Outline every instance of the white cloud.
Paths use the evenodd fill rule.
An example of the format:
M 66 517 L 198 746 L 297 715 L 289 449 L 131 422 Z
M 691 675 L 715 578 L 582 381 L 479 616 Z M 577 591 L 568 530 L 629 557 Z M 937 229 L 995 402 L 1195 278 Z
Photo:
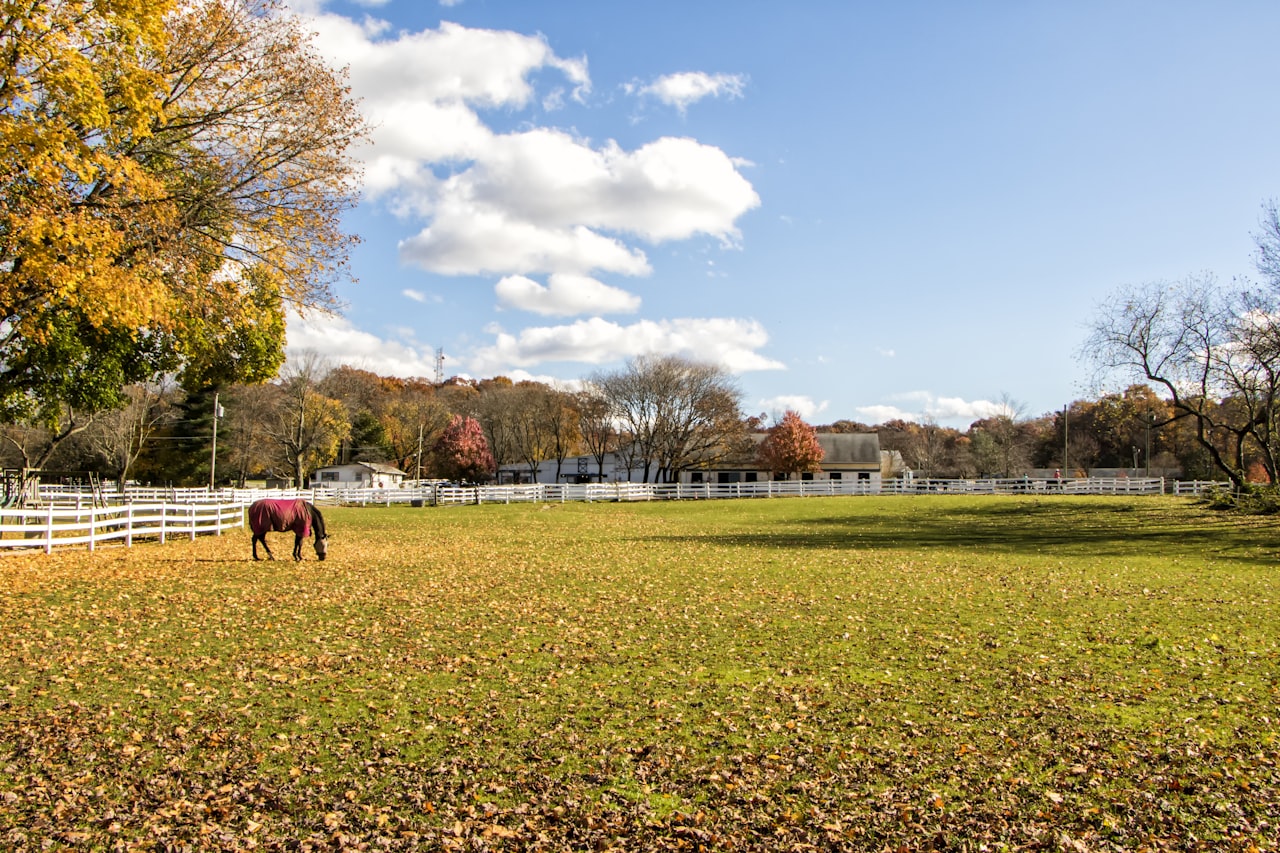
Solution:
M 550 275 L 547 287 L 525 276 L 506 276 L 494 288 L 502 305 L 545 315 L 569 316 L 583 314 L 633 313 L 640 308 L 641 301 L 639 297 L 626 291 L 606 285 L 588 276 L 561 273 Z
M 454 275 L 574 272 L 582 274 L 595 269 L 633 276 L 648 274 L 651 269 L 644 252 L 629 249 L 622 241 L 602 236 L 582 226 L 562 229 L 551 229 L 527 222 L 513 221 L 496 209 L 483 215 L 437 217 L 435 223 L 418 234 L 400 243 L 401 260 L 439 274 Z
M 546 362 L 573 361 L 600 364 L 647 354 L 673 354 L 720 365 L 733 372 L 785 369 L 781 363 L 761 355 L 756 351 L 767 343 L 768 335 L 759 323 L 749 320 L 712 318 L 706 319 L 690 318 L 658 321 L 644 320 L 625 326 L 598 318 L 590 318 L 569 325 L 527 328 L 515 335 L 497 329 L 495 344 L 478 350 L 469 361 L 469 368 L 482 375 L 502 370 L 507 366 L 530 367 Z
M 362 112 L 373 128 L 372 144 L 357 152 L 366 162 L 366 188 L 373 196 L 396 187 L 395 176 L 418 174 L 428 163 L 461 163 L 481 156 L 494 135 L 475 112 L 477 108 L 524 108 L 534 100 L 535 92 L 529 77 L 543 67 L 560 71 L 573 88 L 571 97 L 581 101 L 591 89 L 586 60 L 559 58 L 543 37 L 512 32 L 468 28 L 444 21 L 438 29 L 399 33 L 385 38 L 389 25 L 374 18 L 359 22 L 336 14 L 315 14 L 306 22 L 317 32 L 316 45 L 338 65 L 347 66 L 353 93 L 360 101 Z
M 429 298 L 427 294 L 415 289 L 407 288 L 401 291 L 402 295 L 416 302 L 422 303 L 426 303 Z
M 939 421 L 958 420 L 963 420 L 967 422 L 992 416 L 1001 412 L 1005 409 L 1000 403 L 986 400 L 967 401 L 961 398 L 953 397 L 940 397 L 934 399 L 931 404 L 926 410 L 926 414 Z
M 784 365 L 755 352 L 767 343 L 767 333 L 756 321 L 724 319 L 682 319 L 663 321 L 642 321 L 626 326 L 595 318 L 561 326 L 528 328 L 515 336 L 494 328 L 495 343 L 468 354 L 449 354 L 450 364 L 458 365 L 457 375 L 491 376 L 501 375 L 575 387 L 581 379 L 562 380 L 527 370 L 545 362 L 572 361 L 601 364 L 647 354 L 672 354 L 717 364 L 733 372 L 784 369 Z M 311 352 L 337 363 L 353 365 L 382 375 L 411 377 L 435 375 L 435 353 L 432 347 L 412 341 L 412 331 L 400 329 L 403 340 L 390 340 L 355 328 L 345 317 L 315 312 L 304 317 L 292 312 L 288 316 L 286 353 L 293 355 Z
M 719 149 L 688 138 L 660 138 L 629 152 L 611 141 L 597 145 L 560 130 L 539 127 L 507 134 L 494 133 L 476 110 L 488 108 L 524 109 L 534 101 L 533 73 L 548 68 L 559 71 L 572 88 L 571 97 L 581 101 L 591 90 L 586 60 L 560 58 L 542 37 L 442 23 L 438 29 L 386 35 L 386 23 L 318 13 L 309 21 L 317 32 L 317 45 L 336 63 L 349 66 L 352 89 L 372 127 L 372 144 L 357 152 L 365 164 L 365 193 L 371 198 L 385 197 L 399 215 L 430 220 L 419 234 L 401 243 L 402 260 L 441 274 L 572 272 L 604 271 L 641 276 L 650 271 L 643 252 L 625 243 L 623 237 L 655 243 L 704 235 L 731 245 L 740 238 L 735 220 L 760 204 L 759 196 L 738 170 L 743 164 Z M 708 77 L 713 91 L 735 92 L 731 77 Z M 551 93 L 548 103 L 557 103 L 563 96 Z
M 353 153 L 363 161 L 365 199 L 382 203 L 408 224 L 399 246 L 400 261 L 440 275 L 502 277 L 495 288 L 501 305 L 548 315 L 637 311 L 638 297 L 598 281 L 599 275 L 646 276 L 653 270 L 642 246 L 702 237 L 732 248 L 742 239 L 737 220 L 760 205 L 760 197 L 741 171 L 750 164 L 695 138 L 662 137 L 626 150 L 614 140 L 594 141 L 564 130 L 538 126 L 538 111 L 586 102 L 592 91 L 587 59 L 558 56 L 543 36 L 464 27 L 447 21 L 434 30 L 398 31 L 373 16 L 360 21 L 322 11 L 323 0 L 295 0 L 311 13 L 304 25 L 316 32 L 316 45 L 335 65 L 348 67 L 351 89 L 372 129 L 370 144 Z M 467 367 L 477 373 L 518 371 L 549 360 L 598 364 L 643 353 L 677 353 L 739 370 L 782 369 L 783 365 L 758 353 L 768 337 L 760 323 L 735 319 L 647 320 L 623 326 L 596 318 L 578 323 L 498 333 L 493 343 L 478 350 Z M 679 74 L 653 81 L 648 94 L 681 109 L 705 97 L 740 98 L 746 79 L 735 75 Z M 378 353 L 382 341 L 332 324 L 329 329 L 358 352 Z M 386 344 L 389 361 L 423 358 L 410 344 Z M 521 129 L 502 133 L 488 122 L 495 115 Z M 426 294 L 407 288 L 404 297 L 422 302 Z M 290 333 L 306 337 L 311 327 L 300 324 Z M 546 275 L 545 287 L 529 277 Z
M 865 423 L 873 425 L 883 423 L 892 420 L 899 420 L 921 422 L 924 418 L 920 414 L 907 411 L 891 405 L 872 405 L 854 408 L 857 419 Z
M 784 395 L 758 401 L 764 411 L 772 416 L 776 415 L 778 420 L 787 411 L 794 411 L 806 421 L 810 421 L 828 408 L 829 401 L 815 402 L 811 397 L 800 395 Z
M 707 97 L 741 98 L 746 84 L 746 76 L 737 74 L 694 72 L 681 72 L 657 78 L 654 82 L 638 89 L 640 94 L 651 96 L 683 113 L 687 110 L 688 106 Z
M 342 364 L 357 366 L 380 375 L 409 377 L 434 375 L 435 367 L 434 354 L 430 348 L 408 343 L 387 340 L 355 328 L 347 319 L 330 314 L 312 313 L 304 317 L 291 312 L 287 319 L 287 337 L 286 352 L 290 354 L 312 352 Z
M 931 421 L 946 425 L 966 427 L 974 421 L 1003 411 L 1001 404 L 986 400 L 967 401 L 958 397 L 939 397 L 928 391 L 914 391 L 893 395 L 894 404 L 880 404 L 858 407 L 855 411 L 859 419 L 866 423 L 875 424 L 891 420 L 904 420 L 919 423 Z
M 634 236 L 655 243 L 704 235 L 732 244 L 740 237 L 735 220 L 761 203 L 758 195 L 722 150 L 685 138 L 661 138 L 629 153 L 612 142 L 596 150 L 560 130 L 541 129 L 493 138 L 482 160 L 444 181 L 434 182 L 409 174 L 407 186 L 428 191 L 434 199 L 410 205 L 433 213 L 432 225 L 401 244 L 402 260 L 445 274 L 607 271 L 642 276 L 650 271 L 644 252 L 602 232 Z

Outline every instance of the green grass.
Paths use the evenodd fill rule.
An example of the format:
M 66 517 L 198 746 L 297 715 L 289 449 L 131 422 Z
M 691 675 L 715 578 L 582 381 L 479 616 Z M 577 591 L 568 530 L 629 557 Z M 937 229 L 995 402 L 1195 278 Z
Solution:
M 247 534 L 141 548 L 0 557 L 0 632 L 0 845 L 10 849 L 248 849 L 657 849 L 1042 850 L 1277 849 L 1280 815 L 1280 612 L 1275 595 L 1280 549 L 1273 521 L 1210 512 L 1175 499 L 934 497 L 328 510 L 331 559 L 250 563 Z

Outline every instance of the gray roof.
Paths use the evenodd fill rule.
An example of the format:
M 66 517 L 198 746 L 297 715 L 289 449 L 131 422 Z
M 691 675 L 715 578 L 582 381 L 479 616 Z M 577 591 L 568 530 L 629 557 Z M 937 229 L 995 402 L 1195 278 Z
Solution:
M 374 463 L 361 461 L 356 463 L 367 468 L 378 474 L 391 475 L 407 476 L 406 472 L 385 463 Z
M 875 433 L 818 433 L 816 437 L 824 452 L 823 464 L 862 464 L 879 466 L 881 457 L 880 453 L 879 436 Z

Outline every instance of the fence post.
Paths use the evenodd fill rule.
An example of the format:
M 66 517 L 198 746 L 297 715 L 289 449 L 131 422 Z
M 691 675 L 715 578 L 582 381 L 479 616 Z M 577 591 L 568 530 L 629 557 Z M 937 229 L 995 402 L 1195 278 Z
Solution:
M 51 502 L 48 508 L 47 514 L 45 550 L 46 554 L 50 554 L 52 549 L 54 513 L 54 508 Z
M 196 539 L 196 523 L 197 519 L 196 512 L 196 505 L 193 503 L 189 505 L 190 533 L 190 538 L 193 543 Z
M 125 541 L 126 547 L 132 547 L 133 519 L 133 509 L 132 500 L 128 500 L 126 507 L 125 521 L 126 527 Z
M 166 526 L 167 512 L 169 504 L 163 502 L 159 504 L 160 514 L 159 539 L 161 544 L 164 544 L 166 540 Z
M 89 550 L 92 554 L 96 549 L 96 518 L 97 508 L 96 504 L 90 506 L 89 533 Z

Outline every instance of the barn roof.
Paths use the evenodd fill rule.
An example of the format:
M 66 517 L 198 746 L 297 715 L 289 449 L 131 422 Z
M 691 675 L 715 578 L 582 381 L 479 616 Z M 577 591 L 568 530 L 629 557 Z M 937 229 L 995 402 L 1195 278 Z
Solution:
M 880 453 L 879 436 L 875 433 L 818 433 L 816 437 L 824 452 L 823 462 L 829 464 L 838 463 L 880 465 Z

